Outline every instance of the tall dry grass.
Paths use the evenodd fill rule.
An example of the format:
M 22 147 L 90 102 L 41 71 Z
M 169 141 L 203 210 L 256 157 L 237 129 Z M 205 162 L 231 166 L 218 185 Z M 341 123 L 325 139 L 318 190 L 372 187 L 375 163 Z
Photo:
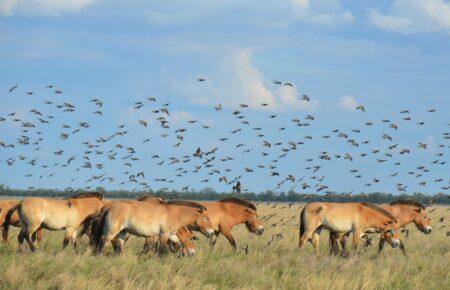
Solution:
M 102 289 L 106 288 L 135 289 L 172 289 L 187 288 L 220 289 L 238 288 L 243 289 L 423 289 L 450 289 L 450 237 L 445 236 L 450 227 L 439 228 L 450 223 L 450 210 L 446 207 L 440 207 L 431 214 L 434 231 L 429 235 L 422 234 L 411 225 L 406 245 L 410 257 L 404 257 L 398 249 L 392 249 L 387 246 L 381 255 L 376 254 L 376 244 L 370 248 L 362 249 L 346 258 L 328 256 L 328 233 L 322 232 L 321 248 L 323 256 L 319 258 L 315 257 L 311 244 L 301 253 L 297 250 L 299 205 L 288 206 L 284 204 L 270 205 L 262 204 L 258 206 L 261 216 L 275 213 L 277 215 L 264 222 L 267 231 L 260 237 L 248 233 L 244 225 L 232 230 L 238 242 L 239 252 L 233 253 L 225 238 L 220 237 L 214 251 L 210 251 L 206 238 L 201 238 L 196 244 L 198 250 L 196 256 L 179 258 L 173 255 L 168 255 L 161 258 L 151 254 L 139 257 L 137 253 L 141 250 L 143 239 L 131 238 L 122 256 L 113 256 L 110 246 L 105 252 L 105 256 L 96 257 L 92 256 L 85 239 L 79 248 L 79 253 L 75 253 L 73 249 L 62 251 L 62 232 L 45 232 L 43 243 L 37 253 L 32 254 L 28 251 L 22 254 L 16 252 L 16 237 L 18 232 L 15 228 L 11 234 L 10 245 L 0 245 L 0 288 L 5 289 Z M 243 248 L 248 245 L 249 253 L 245 254 Z M 445 215 L 445 222 L 437 221 Z

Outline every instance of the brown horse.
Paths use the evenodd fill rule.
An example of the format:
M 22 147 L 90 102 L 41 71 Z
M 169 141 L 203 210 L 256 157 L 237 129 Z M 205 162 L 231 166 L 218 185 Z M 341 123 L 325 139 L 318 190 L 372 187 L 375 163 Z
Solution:
M 394 229 L 398 228 L 396 219 L 392 214 L 381 208 L 369 203 L 330 203 L 314 202 L 305 206 L 302 210 L 300 216 L 300 231 L 299 248 L 302 249 L 308 240 L 312 243 L 316 253 L 319 257 L 319 239 L 321 230 L 324 228 L 332 232 L 344 233 L 353 232 L 353 248 L 356 250 L 359 240 L 363 232 L 369 228 L 375 228 L 381 230 L 390 244 L 395 248 L 399 243 L 398 238 L 398 234 Z
M 398 200 L 388 204 L 381 204 L 380 207 L 386 210 L 396 217 L 399 227 L 404 227 L 413 222 L 417 228 L 424 233 L 427 234 L 431 233 L 432 229 L 430 222 L 430 219 L 427 214 L 425 206 L 417 202 L 409 200 Z M 338 241 L 340 240 L 340 242 L 344 252 L 345 252 L 347 240 L 350 233 L 342 234 L 342 238 L 340 233 L 330 234 L 330 253 L 337 254 L 339 251 Z M 381 235 L 378 247 L 379 252 L 381 252 L 386 241 L 384 235 Z M 406 250 L 403 242 L 399 239 L 399 248 L 401 249 L 402 253 L 406 255 Z
M 18 206 L 19 208 L 20 201 L 16 200 L 0 200 L 0 224 L 2 228 L 2 232 L 3 242 L 8 243 L 8 238 L 9 226 L 11 225 L 15 227 L 20 227 L 20 219 L 18 211 Z M 39 244 L 42 239 L 42 231 L 40 228 L 32 237 L 33 240 L 37 240 Z
M 236 250 L 236 242 L 231 232 L 232 228 L 236 225 L 244 223 L 249 231 L 258 235 L 263 234 L 264 228 L 261 221 L 258 216 L 256 207 L 253 203 L 237 198 L 227 198 L 214 202 L 202 202 L 201 204 L 206 207 L 214 230 L 215 235 L 211 241 L 211 245 L 214 246 L 220 233 L 222 233 L 227 239 L 233 248 L 233 250 Z
M 183 255 L 189 255 L 191 256 L 195 254 L 196 250 L 194 244 L 192 240 L 196 239 L 193 233 L 187 225 L 177 230 L 176 235 L 179 241 L 177 242 L 169 239 L 168 244 L 172 252 L 179 252 Z M 154 251 L 158 251 L 158 240 L 154 237 L 146 237 L 144 246 L 142 254 L 146 254 L 149 250 L 153 249 Z
M 80 232 L 80 236 L 86 234 L 90 241 L 91 247 L 92 245 L 95 249 L 95 245 L 100 241 L 95 240 L 95 233 L 101 221 L 103 213 L 110 208 L 115 205 L 119 203 L 129 203 L 133 200 L 115 200 L 106 202 L 102 209 L 102 212 L 96 216 L 90 218 L 85 220 L 82 231 Z M 179 249 L 179 246 L 181 246 L 183 250 L 183 254 L 185 254 L 184 250 L 188 251 L 188 253 L 195 253 L 195 248 L 191 241 L 193 234 L 191 230 L 186 227 L 182 227 L 184 228 L 179 229 L 176 234 L 181 244 L 182 245 L 173 243 L 169 245 L 174 249 Z M 147 253 L 151 248 L 155 248 L 158 243 L 156 237 L 146 237 L 144 247 L 142 254 Z M 142 196 L 137 199 L 137 201 L 153 202 L 158 204 L 166 201 L 163 197 L 157 196 Z M 118 239 L 114 238 L 111 242 L 115 252 L 118 253 Z M 130 234 L 126 233 L 124 237 L 124 244 L 128 239 Z
M 6 200 L 0 199 L 0 224 L 3 224 L 5 220 L 5 218 L 9 210 L 14 207 L 18 205 L 21 202 L 18 200 Z
M 21 223 L 21 230 L 18 237 L 19 245 L 19 251 L 21 251 L 24 239 L 27 241 L 32 251 L 36 250 L 31 237 L 35 232 L 41 228 L 51 230 L 65 230 L 66 232 L 63 244 L 64 249 L 71 241 L 76 249 L 76 240 L 78 233 L 82 227 L 84 220 L 99 213 L 104 203 L 102 194 L 94 192 L 88 193 L 81 193 L 63 200 L 47 198 L 26 198 L 20 204 L 18 209 Z
M 192 240 L 195 239 L 193 232 L 189 228 L 185 226 L 177 230 L 176 234 L 177 240 L 173 238 L 176 242 L 169 240 L 168 243 L 170 247 L 173 252 L 177 252 L 181 250 L 181 253 L 184 255 L 188 254 L 191 255 L 195 254 L 196 250 Z M 94 217 L 85 221 L 84 229 L 80 235 L 85 234 L 87 235 L 90 241 L 91 246 L 95 248 L 96 242 L 94 235 L 99 225 L 103 215 L 98 215 Z M 146 237 L 143 249 L 141 254 L 146 254 L 152 249 L 156 251 L 159 247 L 158 246 L 158 237 Z M 111 241 L 113 248 L 116 253 L 119 253 L 118 239 L 116 238 Z M 124 238 L 124 243 L 126 243 L 130 235 L 129 236 L 128 232 Z
M 177 230 L 184 226 L 190 226 L 200 231 L 210 238 L 214 233 L 205 207 L 197 203 L 186 201 L 180 201 L 154 202 L 154 200 L 144 201 L 138 201 L 122 202 L 111 205 L 103 214 L 98 227 L 93 236 L 97 242 L 95 252 L 97 254 L 102 252 L 105 244 L 117 238 L 117 253 L 121 253 L 127 233 L 128 234 L 144 237 L 160 236 L 160 254 L 165 250 L 168 240 L 178 241 L 176 234 Z

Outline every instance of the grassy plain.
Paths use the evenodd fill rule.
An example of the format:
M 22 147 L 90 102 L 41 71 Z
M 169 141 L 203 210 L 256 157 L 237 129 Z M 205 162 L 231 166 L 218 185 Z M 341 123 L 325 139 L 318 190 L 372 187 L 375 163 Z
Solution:
M 43 242 L 37 253 L 31 254 L 28 249 L 22 254 L 17 253 L 16 241 L 17 229 L 12 229 L 9 245 L 0 244 L 0 288 L 5 289 L 172 289 L 228 289 L 232 288 L 247 289 L 450 289 L 450 238 L 446 234 L 450 229 L 450 217 L 450 208 L 439 206 L 430 214 L 434 231 L 429 235 L 424 235 L 411 225 L 406 245 L 409 256 L 404 258 L 398 249 L 393 249 L 387 246 L 381 255 L 376 253 L 376 237 L 372 247 L 360 249 L 348 258 L 327 256 L 328 246 L 328 233 L 322 232 L 321 249 L 323 254 L 320 258 L 316 257 L 310 244 L 300 253 L 298 249 L 298 220 L 300 204 L 295 204 L 290 207 L 286 204 L 264 204 L 257 205 L 260 216 L 265 217 L 266 233 L 259 237 L 249 233 L 243 224 L 232 230 L 237 240 L 239 249 L 235 254 L 224 237 L 220 237 L 215 249 L 210 251 L 208 241 L 202 237 L 196 242 L 197 254 L 193 257 L 179 257 L 168 255 L 161 258 L 151 254 L 144 256 L 137 255 L 143 244 L 142 238 L 131 238 L 121 256 L 113 256 L 111 247 L 107 248 L 105 255 L 98 257 L 92 256 L 85 239 L 81 243 L 78 254 L 72 249 L 62 250 L 62 232 L 44 232 Z M 248 254 L 243 250 L 248 244 Z M 444 217 L 444 222 L 439 222 L 440 217 Z

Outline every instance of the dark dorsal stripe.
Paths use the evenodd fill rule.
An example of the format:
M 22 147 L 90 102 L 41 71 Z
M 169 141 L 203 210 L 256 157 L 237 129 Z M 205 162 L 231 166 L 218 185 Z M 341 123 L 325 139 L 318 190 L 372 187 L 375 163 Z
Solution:
M 374 210 L 388 217 L 392 220 L 396 219 L 395 218 L 391 213 L 384 209 L 375 205 L 375 204 L 370 203 L 366 202 L 362 202 L 361 204 Z
M 408 205 L 417 207 L 421 209 L 425 209 L 425 206 L 422 204 L 418 202 L 411 200 L 401 200 L 401 199 L 390 203 L 390 205 Z
M 94 197 L 100 199 L 98 200 L 102 200 L 103 198 L 103 194 L 96 192 L 87 192 L 85 193 L 80 193 L 70 197 L 67 199 L 74 199 L 89 198 Z
M 242 205 L 249 208 L 254 210 L 257 211 L 257 210 L 256 206 L 252 203 L 248 201 L 241 199 L 231 197 L 229 198 L 225 198 L 219 201 L 222 202 L 226 202 L 233 203 L 237 204 Z
M 202 205 L 198 203 L 190 201 L 178 200 L 169 200 L 171 201 L 167 201 L 164 203 L 171 205 L 178 205 L 192 207 L 196 208 L 202 211 L 206 211 L 206 208 Z
M 166 201 L 163 197 L 159 196 L 151 196 L 145 195 L 140 197 L 136 200 L 139 201 L 144 201 L 152 199 L 157 199 L 161 201 L 161 202 L 165 202 Z

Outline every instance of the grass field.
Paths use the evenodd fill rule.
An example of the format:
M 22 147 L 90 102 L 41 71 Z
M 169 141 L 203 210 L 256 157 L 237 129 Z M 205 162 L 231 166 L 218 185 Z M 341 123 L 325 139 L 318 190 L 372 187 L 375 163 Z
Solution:
M 82 241 L 78 255 L 72 248 L 62 252 L 62 232 L 44 232 L 44 240 L 38 252 L 33 254 L 28 249 L 22 255 L 16 252 L 16 243 L 17 229 L 12 230 L 9 245 L 0 245 L 0 288 L 5 289 L 31 288 L 36 289 L 100 289 L 108 288 L 131 289 L 139 288 L 158 289 L 198 288 L 207 289 L 226 289 L 230 288 L 251 289 L 390 289 L 450 289 L 450 238 L 446 234 L 450 227 L 440 227 L 450 224 L 450 209 L 446 207 L 439 207 L 431 213 L 433 232 L 429 235 L 422 234 L 412 225 L 406 245 L 409 256 L 404 258 L 398 249 L 391 249 L 388 245 L 380 255 L 376 253 L 376 240 L 371 248 L 360 249 L 348 258 L 334 257 L 328 256 L 328 234 L 323 231 L 321 243 L 322 257 L 316 257 L 310 244 L 300 253 L 298 249 L 298 219 L 300 205 L 296 204 L 289 208 L 284 204 L 259 204 L 260 216 L 277 214 L 264 222 L 266 232 L 261 236 L 251 235 L 243 225 L 236 227 L 233 231 L 238 243 L 239 251 L 234 254 L 224 236 L 220 237 L 215 249 L 211 252 L 205 237 L 196 242 L 197 252 L 196 256 L 178 258 L 173 255 L 168 255 L 161 258 L 153 254 L 138 257 L 137 253 L 141 250 L 143 239 L 131 238 L 121 256 L 113 256 L 111 247 L 107 248 L 104 256 L 94 257 L 87 247 L 87 239 Z M 242 248 L 247 245 L 249 250 L 247 255 Z M 446 217 L 442 223 L 438 221 L 442 216 Z

